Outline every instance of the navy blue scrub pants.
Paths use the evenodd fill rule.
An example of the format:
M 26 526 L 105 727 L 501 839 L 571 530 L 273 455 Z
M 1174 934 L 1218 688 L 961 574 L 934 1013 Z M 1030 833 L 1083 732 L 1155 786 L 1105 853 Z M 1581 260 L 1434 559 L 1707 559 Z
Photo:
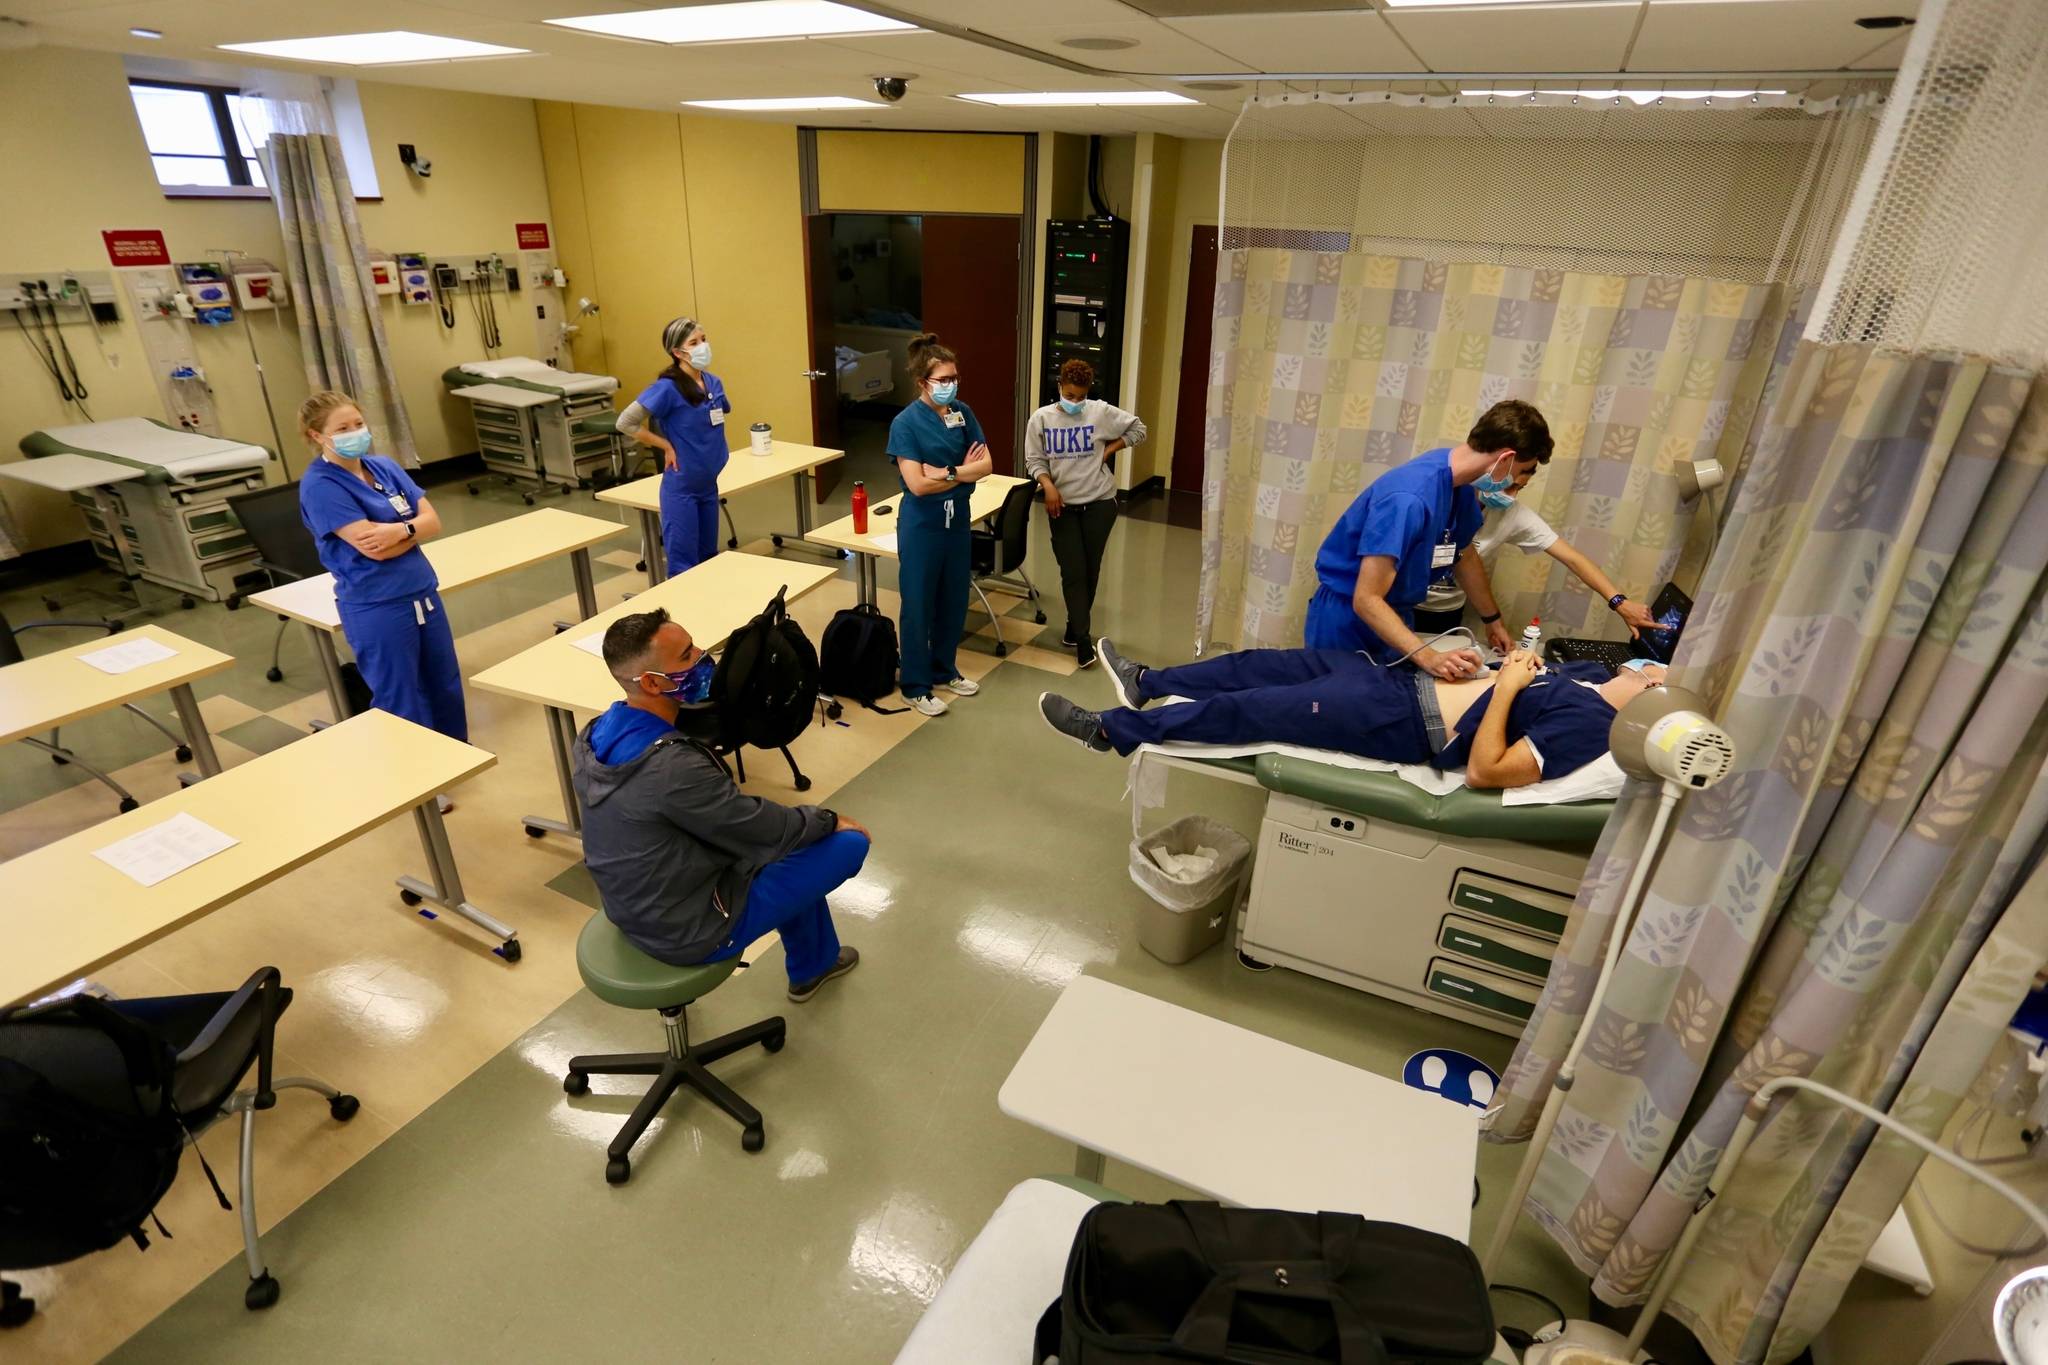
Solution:
M 438 592 L 430 591 L 421 597 L 365 604 L 336 603 L 343 629 L 376 707 L 458 740 L 467 741 L 466 707 L 452 633 Z
M 1430 680 L 1411 669 L 1382 669 L 1353 651 L 1250 649 L 1178 667 L 1145 670 L 1138 685 L 1142 702 L 1176 695 L 1190 700 L 1140 711 L 1118 708 L 1101 713 L 1100 724 L 1118 753 L 1127 754 L 1145 743 L 1181 742 L 1225 745 L 1279 743 L 1347 752 L 1395 763 L 1424 763 L 1432 757 L 1416 688 Z
M 961 677 L 956 658 L 971 584 L 971 541 L 969 527 L 964 521 L 952 528 L 905 528 L 898 533 L 900 612 L 899 616 L 901 692 L 908 698 L 931 695 L 935 686 Z
M 1319 585 L 1309 604 L 1304 630 L 1304 643 L 1309 650 L 1367 651 L 1384 664 L 1399 661 L 1399 654 L 1384 643 L 1357 614 L 1350 598 Z M 1390 604 L 1406 623 L 1412 623 L 1412 607 Z
M 678 471 L 664 472 L 660 490 L 660 513 L 663 543 L 668 575 L 675 576 L 717 554 L 720 550 L 719 529 L 719 500 L 715 490 L 700 493 L 687 491 L 685 477 Z
M 815 980 L 835 966 L 841 947 L 825 896 L 859 872 L 871 845 L 866 835 L 846 829 L 763 867 L 750 885 L 742 912 L 733 924 L 731 936 L 703 961 L 711 962 L 729 959 L 766 934 L 779 931 L 784 948 L 786 973 L 792 985 Z

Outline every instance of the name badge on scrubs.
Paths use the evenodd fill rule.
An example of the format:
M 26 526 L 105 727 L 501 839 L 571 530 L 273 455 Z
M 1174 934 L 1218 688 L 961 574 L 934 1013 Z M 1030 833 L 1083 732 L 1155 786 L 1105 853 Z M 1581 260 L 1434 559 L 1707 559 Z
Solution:
M 404 517 L 410 515 L 411 509 L 408 501 L 403 494 L 389 494 L 387 500 L 393 509 L 399 516 Z
M 958 428 L 964 426 L 965 418 L 964 414 L 957 410 L 950 410 L 941 416 L 945 426 L 949 428 Z
M 721 427 L 725 424 L 726 414 L 723 409 L 713 407 L 709 414 L 710 424 L 715 427 Z
M 1453 543 L 1441 543 L 1433 548 L 1431 563 L 1432 570 L 1450 567 L 1454 564 L 1458 553 L 1458 547 Z

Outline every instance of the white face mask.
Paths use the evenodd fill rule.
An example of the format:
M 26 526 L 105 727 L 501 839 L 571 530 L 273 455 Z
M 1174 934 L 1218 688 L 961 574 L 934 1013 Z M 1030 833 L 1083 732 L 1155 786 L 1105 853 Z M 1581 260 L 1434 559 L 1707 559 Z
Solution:
M 691 364 L 700 371 L 709 367 L 712 362 L 713 352 L 711 344 L 707 341 L 701 341 L 688 348 L 688 356 Z

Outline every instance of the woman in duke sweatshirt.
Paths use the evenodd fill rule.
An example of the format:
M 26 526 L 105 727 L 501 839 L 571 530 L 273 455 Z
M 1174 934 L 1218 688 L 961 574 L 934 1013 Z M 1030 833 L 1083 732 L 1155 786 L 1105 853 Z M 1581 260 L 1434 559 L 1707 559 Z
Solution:
M 1073 358 L 1060 367 L 1060 401 L 1038 409 L 1030 418 L 1025 439 L 1026 471 L 1042 488 L 1068 616 L 1064 642 L 1073 649 L 1082 669 L 1096 662 L 1091 612 L 1106 543 L 1117 518 L 1116 483 L 1111 462 L 1117 451 L 1143 443 L 1148 432 L 1139 417 L 1087 395 L 1095 380 L 1091 365 Z

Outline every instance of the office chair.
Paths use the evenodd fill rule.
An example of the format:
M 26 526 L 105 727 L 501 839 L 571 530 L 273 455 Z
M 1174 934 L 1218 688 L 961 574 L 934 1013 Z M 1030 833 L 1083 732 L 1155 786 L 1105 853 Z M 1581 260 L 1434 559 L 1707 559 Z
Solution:
M 1027 550 L 1028 520 L 1035 484 L 1025 481 L 1011 488 L 998 511 L 991 530 L 972 529 L 970 551 L 971 579 L 976 593 L 996 628 L 996 654 L 1001 657 L 1008 652 L 1002 637 L 1000 619 L 993 610 L 982 586 L 981 580 L 1014 573 L 1025 589 L 1028 599 L 1036 606 L 1040 594 L 1022 569 Z M 1035 623 L 1044 624 L 1046 619 L 1043 608 L 1035 610 Z
M 304 525 L 299 508 L 299 483 L 295 481 L 231 496 L 226 501 L 259 552 L 254 567 L 266 573 L 272 587 L 325 573 L 312 537 Z M 273 643 L 273 658 L 265 676 L 273 683 L 282 681 L 281 645 L 291 619 L 279 614 L 280 627 Z
M 277 1303 L 280 1285 L 264 1264 L 257 1233 L 254 1182 L 254 1121 L 256 1112 L 274 1107 L 281 1089 L 309 1089 L 324 1097 L 334 1120 L 347 1123 L 359 1110 L 359 1100 L 317 1080 L 303 1077 L 272 1079 L 274 1026 L 293 998 L 276 967 L 266 967 L 253 973 L 236 992 L 108 1001 L 109 1008 L 144 1028 L 175 1055 L 169 1096 L 193 1146 L 208 1127 L 226 1115 L 240 1114 L 239 1180 L 240 1212 L 249 1277 L 244 1306 L 255 1311 Z M 104 1076 L 95 1081 L 75 1059 L 52 1058 L 47 1041 L 31 1036 L 39 1028 L 32 1014 L 0 1021 L 0 1056 L 25 1062 L 64 1091 L 107 1082 Z M 33 1263 L 32 1249 L 6 1238 L 6 1264 L 17 1269 Z M 5 1308 L 18 1323 L 34 1310 L 11 1286 Z M 53 1248 L 52 1264 L 79 1254 L 74 1247 Z M 253 1089 L 237 1089 L 253 1065 L 258 1073 Z M 223 1207 L 232 1207 L 214 1180 L 214 1189 Z
M 74 765 L 111 790 L 120 798 L 118 809 L 123 812 L 134 810 L 140 805 L 136 797 L 107 773 L 87 762 L 61 743 L 61 729 L 52 729 L 48 740 L 25 736 L 21 742 L 47 753 L 58 765 Z M 10 624 L 4 614 L 0 612 L 0 669 L 26 659 L 17 637 L 28 630 L 57 627 L 104 630 L 108 635 L 119 633 L 120 627 L 112 621 L 61 620 L 36 621 L 17 627 Z M 173 743 L 178 763 L 190 762 L 193 756 L 187 740 L 135 703 L 124 703 L 122 708 L 148 723 Z

